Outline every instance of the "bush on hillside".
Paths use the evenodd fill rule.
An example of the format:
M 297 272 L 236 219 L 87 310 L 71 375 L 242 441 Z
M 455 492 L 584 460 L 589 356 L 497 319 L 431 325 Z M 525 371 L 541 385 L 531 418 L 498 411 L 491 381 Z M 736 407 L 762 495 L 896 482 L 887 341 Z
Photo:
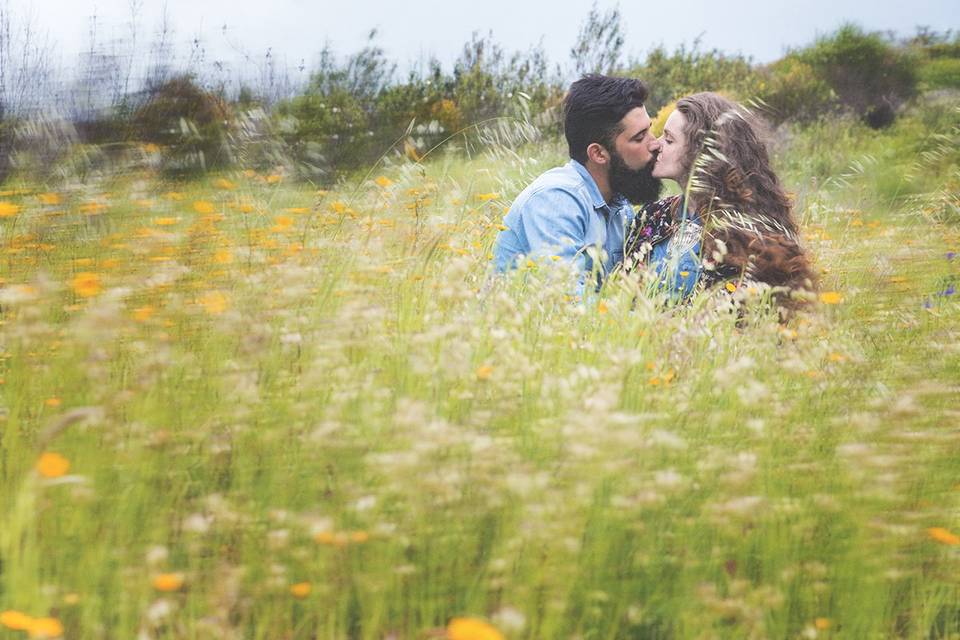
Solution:
M 176 174 L 185 174 L 229 164 L 230 156 L 224 143 L 231 115 L 225 101 L 200 87 L 190 75 L 183 75 L 171 79 L 151 90 L 147 90 L 141 106 L 134 111 L 131 121 L 131 127 L 135 138 L 140 141 L 160 145 L 164 151 L 164 170 Z
M 627 74 L 641 79 L 647 84 L 650 92 L 647 102 L 647 110 L 653 115 L 662 107 L 672 101 L 685 95 L 702 91 L 720 91 L 738 100 L 747 101 L 759 95 L 763 86 L 763 79 L 748 59 L 738 55 L 729 56 L 717 50 L 701 51 L 696 41 L 691 48 L 681 46 L 670 54 L 662 47 L 657 47 L 649 52 L 644 62 L 632 62 Z
M 834 104 L 836 97 L 829 85 L 817 75 L 812 66 L 801 60 L 793 53 L 766 67 L 764 71 L 766 77 L 759 95 L 760 100 L 766 105 L 765 113 L 772 121 L 778 124 L 788 120 L 798 122 L 808 122 L 816 119 Z
M 839 104 L 853 112 L 873 128 L 881 128 L 893 123 L 898 108 L 907 100 L 916 94 L 917 82 L 914 57 L 905 49 L 897 48 L 878 33 L 865 33 L 856 25 L 846 24 L 831 35 L 820 39 L 813 45 L 797 53 L 799 60 L 808 64 L 836 95 Z

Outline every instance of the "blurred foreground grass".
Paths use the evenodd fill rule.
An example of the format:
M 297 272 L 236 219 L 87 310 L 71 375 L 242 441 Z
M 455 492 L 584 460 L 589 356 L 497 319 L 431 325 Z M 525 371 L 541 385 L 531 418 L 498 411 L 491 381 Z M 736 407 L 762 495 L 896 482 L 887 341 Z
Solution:
M 136 638 L 461 638 L 933 638 L 960 637 L 960 310 L 954 288 L 960 276 L 956 102 L 930 103 L 881 134 L 849 121 L 827 121 L 780 137 L 778 160 L 823 277 L 824 303 L 786 327 L 753 304 L 738 323 L 723 292 L 670 311 L 616 281 L 586 306 L 568 302 L 565 283 L 541 265 L 502 282 L 489 280 L 488 255 L 505 207 L 532 176 L 564 159 L 553 143 L 389 168 L 335 191 L 320 192 L 250 171 L 175 186 L 139 174 L 75 185 L 7 184 L 0 195 L 2 398 L 0 429 L 0 637 Z

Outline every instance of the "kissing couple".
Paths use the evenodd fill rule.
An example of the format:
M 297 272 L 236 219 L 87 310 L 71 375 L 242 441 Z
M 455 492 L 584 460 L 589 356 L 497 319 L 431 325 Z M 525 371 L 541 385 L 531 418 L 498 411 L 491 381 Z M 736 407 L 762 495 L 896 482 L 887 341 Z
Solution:
M 651 130 L 652 121 L 646 109 L 647 88 L 640 80 L 589 74 L 573 83 L 563 101 L 563 120 L 570 161 L 539 176 L 520 193 L 507 212 L 493 250 L 496 270 L 506 272 L 524 261 L 565 261 L 579 272 L 578 294 L 583 295 L 587 281 L 600 286 L 606 276 L 619 269 L 629 272 L 641 269 L 675 300 L 689 297 L 695 291 L 721 284 L 731 292 L 747 282 L 768 284 L 779 309 L 786 315 L 809 298 L 817 283 L 807 254 L 801 246 L 791 202 L 772 167 L 757 118 L 745 108 L 715 93 L 703 92 L 681 98 L 667 119 L 659 139 Z M 681 194 L 658 200 L 663 180 L 673 180 L 680 186 Z

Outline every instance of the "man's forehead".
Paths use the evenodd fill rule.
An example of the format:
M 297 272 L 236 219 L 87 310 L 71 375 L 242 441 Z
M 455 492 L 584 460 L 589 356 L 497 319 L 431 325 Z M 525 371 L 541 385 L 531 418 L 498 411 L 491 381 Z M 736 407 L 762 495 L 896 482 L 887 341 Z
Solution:
M 625 131 L 631 135 L 650 127 L 651 121 L 647 112 L 645 106 L 635 107 L 622 118 L 621 123 Z

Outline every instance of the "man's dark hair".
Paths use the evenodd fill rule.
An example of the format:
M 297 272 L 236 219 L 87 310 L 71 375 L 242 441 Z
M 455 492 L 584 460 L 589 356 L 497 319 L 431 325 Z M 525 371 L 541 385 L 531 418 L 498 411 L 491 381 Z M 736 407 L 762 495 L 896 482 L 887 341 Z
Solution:
M 573 83 L 565 97 L 563 106 L 565 135 L 568 143 L 570 157 L 585 165 L 587 159 L 587 147 L 593 143 L 599 143 L 611 151 L 614 139 L 622 132 L 621 120 L 632 109 L 643 106 L 647 95 L 647 88 L 639 79 L 619 78 L 590 73 Z

